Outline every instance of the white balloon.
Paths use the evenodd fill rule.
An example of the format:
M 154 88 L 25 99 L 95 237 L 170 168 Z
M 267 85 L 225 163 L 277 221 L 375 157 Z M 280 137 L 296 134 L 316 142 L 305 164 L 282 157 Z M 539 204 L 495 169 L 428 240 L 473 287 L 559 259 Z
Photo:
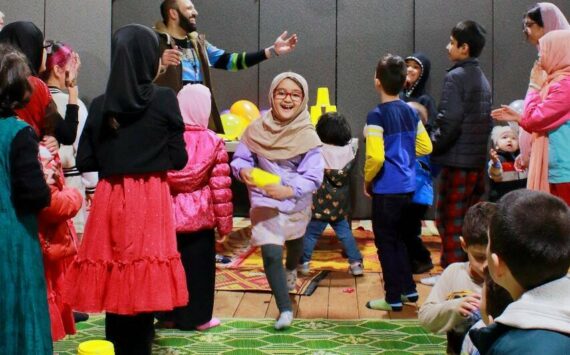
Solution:
M 509 104 L 509 107 L 516 111 L 518 113 L 522 115 L 524 107 L 524 100 L 515 100 Z

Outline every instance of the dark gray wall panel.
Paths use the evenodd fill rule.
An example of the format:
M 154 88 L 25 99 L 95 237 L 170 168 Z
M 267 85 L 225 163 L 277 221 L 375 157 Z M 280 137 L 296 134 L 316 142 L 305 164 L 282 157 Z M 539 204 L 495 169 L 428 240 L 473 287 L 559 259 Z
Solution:
M 373 78 L 377 62 L 384 54 L 389 53 L 405 56 L 413 52 L 413 0 L 338 0 L 338 18 L 339 30 L 338 34 L 337 83 L 338 110 L 348 117 L 354 136 L 360 138 L 359 163 L 353 174 L 352 189 L 353 200 L 355 203 L 353 215 L 356 218 L 370 218 L 370 205 L 369 200 L 365 198 L 362 192 L 364 153 L 364 146 L 362 138 L 362 132 L 368 111 L 380 102 L 374 87 Z
M 480 0 L 476 1 L 468 0 L 420 0 L 415 2 L 415 50 L 423 52 L 429 57 L 432 63 L 431 76 L 431 85 L 427 84 L 429 92 L 439 103 L 443 79 L 446 73 L 446 69 L 452 65 L 447 56 L 446 44 L 448 44 L 451 30 L 457 23 L 463 20 L 474 20 L 483 26 L 487 30 L 486 43 L 480 58 L 482 69 L 492 86 L 493 80 L 492 60 L 493 44 L 493 7 L 492 0 Z
M 199 13 L 197 20 L 199 31 L 205 33 L 207 40 L 217 47 L 230 52 L 249 52 L 258 50 L 259 4 L 259 0 L 197 0 L 193 2 Z M 246 99 L 258 104 L 258 66 L 237 72 L 230 72 L 223 70 L 212 70 L 213 89 L 215 93 L 218 106 L 220 110 L 229 109 L 232 103 L 241 99 Z M 265 65 L 265 61 L 261 65 Z
M 37 25 L 43 32 L 44 28 L 44 0 L 0 0 L 0 9 L 5 15 L 5 24 L 17 21 L 30 21 Z
M 537 57 L 537 51 L 536 47 L 526 42 L 522 30 L 522 16 L 533 3 L 526 0 L 494 0 L 494 7 L 494 70 L 494 105 L 507 104 L 517 99 L 523 99 L 527 90 L 530 71 L 534 61 Z M 570 1 L 566 0 L 550 1 L 557 5 L 567 17 L 570 16 Z
M 273 76 L 285 70 L 297 71 L 308 79 L 310 90 L 310 104 L 314 105 L 317 86 L 329 86 L 331 99 L 350 120 L 354 136 L 360 138 L 366 114 L 378 101 L 372 82 L 375 64 L 382 54 L 389 52 L 405 55 L 415 50 L 425 52 L 432 61 L 432 78 L 428 90 L 438 101 L 445 72 L 450 65 L 445 47 L 448 42 L 451 28 L 460 20 L 472 19 L 481 23 L 487 30 L 487 44 L 481 57 L 482 67 L 493 86 L 495 106 L 524 96 L 532 63 L 536 56 L 536 50 L 525 42 L 521 33 L 521 16 L 534 1 L 526 0 L 234 0 L 194 0 L 199 13 L 198 27 L 215 46 L 232 51 L 252 51 L 269 46 L 283 30 L 299 34 L 299 44 L 296 51 L 286 56 L 264 62 L 260 66 L 236 73 L 213 70 L 214 88 L 221 110 L 227 108 L 235 101 L 244 98 L 258 103 L 261 109 L 267 107 L 267 91 Z M 151 27 L 160 17 L 159 0 L 0 0 L 0 10 L 5 13 L 7 23 L 19 20 L 31 20 L 45 32 L 47 37 L 68 42 L 78 50 L 82 58 L 82 70 L 79 83 L 82 97 L 89 99 L 103 91 L 107 78 L 110 53 L 110 31 L 128 23 L 140 23 Z M 354 217 L 361 218 L 369 216 L 369 204 L 362 195 L 362 163 L 364 152 L 361 142 L 358 169 L 354 172 L 353 195 L 356 202 Z M 553 0 L 565 14 L 570 15 L 570 0 Z
M 268 106 L 267 95 L 271 81 L 277 74 L 289 70 L 299 73 L 307 79 L 309 86 L 309 104 L 314 106 L 317 87 L 324 86 L 328 87 L 331 97 L 335 97 L 335 60 L 336 0 L 286 0 L 262 0 L 261 5 L 260 44 L 262 48 L 271 45 L 284 30 L 288 30 L 290 34 L 295 33 L 299 36 L 299 42 L 294 52 L 282 57 L 272 59 L 260 66 L 259 89 L 260 104 L 263 108 Z
M 79 53 L 82 64 L 78 81 L 81 98 L 88 103 L 95 97 L 104 92 L 108 76 L 110 63 L 111 15 L 111 0 L 84 0 L 80 1 L 66 0 L 48 0 L 46 10 L 46 27 L 45 34 L 46 38 L 61 41 L 68 44 Z
M 112 26 L 113 32 L 118 28 L 127 24 L 136 23 L 145 25 L 151 27 L 153 26 L 155 22 L 161 19 L 160 8 L 161 1 L 153 0 L 113 0 L 112 3 L 113 10 L 112 19 Z

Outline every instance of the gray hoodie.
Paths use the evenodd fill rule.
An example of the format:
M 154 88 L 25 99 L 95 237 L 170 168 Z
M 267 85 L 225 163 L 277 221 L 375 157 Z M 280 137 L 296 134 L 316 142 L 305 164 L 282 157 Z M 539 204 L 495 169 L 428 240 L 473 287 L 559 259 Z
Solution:
M 520 299 L 510 304 L 500 317 L 498 317 L 495 321 L 512 327 L 524 329 L 542 329 L 554 331 L 570 335 L 570 280 L 567 276 L 535 288 L 524 293 Z

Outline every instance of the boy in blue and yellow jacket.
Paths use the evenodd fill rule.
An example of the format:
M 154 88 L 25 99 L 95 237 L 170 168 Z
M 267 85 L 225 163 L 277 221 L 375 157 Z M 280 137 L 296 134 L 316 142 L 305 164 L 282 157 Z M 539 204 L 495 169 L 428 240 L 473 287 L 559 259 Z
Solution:
M 366 159 L 364 168 L 365 182 L 365 194 L 372 198 L 372 221 L 376 244 L 382 268 L 386 298 L 368 301 L 367 308 L 389 311 L 401 311 L 405 301 L 416 301 L 418 297 L 410 266 L 402 232 L 404 216 L 403 211 L 411 202 L 413 194 L 416 188 L 415 173 L 416 155 L 426 155 L 432 151 L 432 145 L 428 135 L 416 112 L 399 98 L 399 93 L 402 89 L 406 78 L 406 65 L 401 57 L 388 54 L 381 59 L 376 67 L 375 86 L 382 102 L 368 114 L 365 130 L 366 142 Z

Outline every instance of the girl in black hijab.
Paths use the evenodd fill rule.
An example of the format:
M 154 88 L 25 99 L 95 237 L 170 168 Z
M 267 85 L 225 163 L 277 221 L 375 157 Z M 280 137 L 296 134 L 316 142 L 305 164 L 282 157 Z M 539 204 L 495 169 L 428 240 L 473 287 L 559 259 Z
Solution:
M 20 50 L 27 57 L 32 75 L 37 76 L 39 73 L 43 62 L 44 40 L 42 32 L 31 22 L 18 21 L 6 25 L 0 33 L 0 41 L 8 43 Z
M 155 37 L 142 39 L 142 34 L 147 38 L 146 27 L 133 25 L 123 27 L 115 33 L 112 44 L 112 63 L 110 76 L 106 88 L 103 112 L 110 114 L 136 114 L 145 110 L 155 95 L 156 87 L 153 82 L 159 67 L 159 61 L 156 57 L 160 55 L 157 39 Z
M 179 170 L 185 166 L 187 158 L 183 136 L 184 126 L 174 91 L 168 88 L 157 87 L 152 82 L 158 71 L 160 54 L 156 34 L 146 26 L 128 25 L 117 30 L 113 36 L 111 71 L 105 93 L 92 102 L 79 145 L 76 163 L 81 172 L 98 171 L 100 178 L 77 258 L 67 274 L 65 299 L 76 309 L 87 312 L 106 312 L 106 337 L 115 344 L 115 354 L 151 354 L 151 343 L 153 335 L 153 312 L 169 310 L 187 304 L 188 296 L 184 273 L 177 248 L 171 199 L 165 173 L 172 169 Z
M 33 92 L 29 103 L 23 108 L 15 111 L 18 117 L 25 121 L 33 127 L 37 135 L 54 154 L 57 150 L 57 142 L 70 145 L 75 141 L 78 123 L 78 90 L 75 84 L 76 72 L 71 73 L 67 85 L 69 99 L 64 120 L 58 112 L 56 105 L 53 101 L 47 85 L 37 77 L 45 68 L 45 58 L 44 37 L 40 29 L 31 22 L 18 21 L 6 25 L 0 33 L 0 43 L 10 44 L 23 53 L 27 58 L 31 73 L 29 80 L 33 88 Z M 57 141 L 44 136 L 55 137 Z

